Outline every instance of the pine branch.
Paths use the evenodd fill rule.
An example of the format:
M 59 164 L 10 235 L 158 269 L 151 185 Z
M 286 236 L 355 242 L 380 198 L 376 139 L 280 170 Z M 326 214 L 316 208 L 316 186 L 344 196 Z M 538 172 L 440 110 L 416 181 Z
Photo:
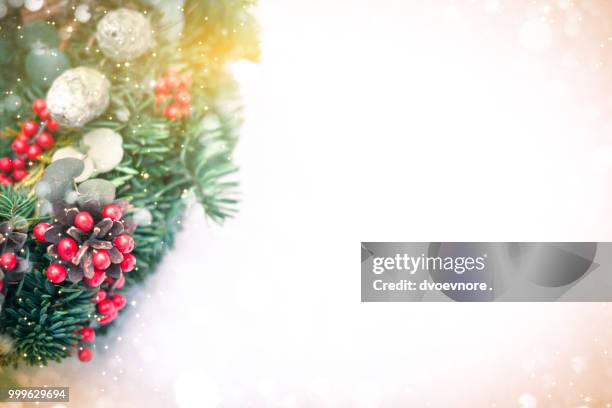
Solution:
M 76 331 L 82 329 L 94 316 L 94 306 L 91 299 L 95 292 L 78 284 L 69 284 L 55 285 L 49 282 L 40 270 L 27 274 L 19 290 L 9 292 L 0 320 L 0 330 L 14 338 L 15 343 L 14 354 L 30 365 L 45 365 L 50 361 L 59 361 L 63 358 L 68 357 L 79 339 L 79 335 Z
M 16 190 L 11 187 L 0 186 L 0 222 L 5 221 L 11 221 L 22 220 L 27 221 L 32 219 L 36 205 L 36 198 L 22 190 Z
M 206 129 L 201 120 L 200 123 L 189 126 L 190 130 L 186 136 L 181 155 L 181 162 L 184 167 L 185 176 L 192 188 L 198 201 L 202 204 L 207 215 L 216 222 L 220 223 L 237 212 L 235 206 L 237 202 L 235 191 L 239 184 L 227 177 L 237 172 L 238 168 L 232 163 L 231 156 L 232 147 L 228 138 L 226 130 L 221 124 L 216 128 Z

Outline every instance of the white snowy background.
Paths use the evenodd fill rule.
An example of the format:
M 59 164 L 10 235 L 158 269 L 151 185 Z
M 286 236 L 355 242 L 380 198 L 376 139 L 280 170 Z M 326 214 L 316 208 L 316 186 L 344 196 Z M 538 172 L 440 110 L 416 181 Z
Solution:
M 601 83 L 606 81 L 607 38 L 592 33 L 594 15 L 581 6 L 599 2 L 541 1 L 262 0 L 258 11 L 262 28 L 262 61 L 257 66 L 241 62 L 232 68 L 242 84 L 246 119 L 236 157 L 241 166 L 242 200 L 240 214 L 222 228 L 208 223 L 199 207 L 189 212 L 175 249 L 167 256 L 158 273 L 129 298 L 134 301 L 109 336 L 97 340 L 95 360 L 87 364 L 75 361 L 19 373 L 23 383 L 71 386 L 71 406 L 112 407 L 291 407 L 462 406 L 479 407 L 606 406 L 612 396 L 601 384 L 609 384 L 610 307 L 595 304 L 360 304 L 358 244 L 362 241 L 499 240 L 609 240 L 611 124 Z M 589 44 L 589 56 L 573 52 L 584 49 Z

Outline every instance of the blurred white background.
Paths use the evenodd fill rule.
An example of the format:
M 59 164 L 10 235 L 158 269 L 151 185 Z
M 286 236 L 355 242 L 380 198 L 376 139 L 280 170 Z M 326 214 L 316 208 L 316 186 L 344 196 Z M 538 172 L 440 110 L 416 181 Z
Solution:
M 262 61 L 258 66 L 240 63 L 233 68 L 243 87 L 247 119 L 236 157 L 241 166 L 242 200 L 240 215 L 220 229 L 206 221 L 198 207 L 191 212 L 176 246 L 145 290 L 131 296 L 136 302 L 109 337 L 97 341 L 95 359 L 87 365 L 76 362 L 23 374 L 25 381 L 70 385 L 74 405 L 103 407 L 160 406 L 202 407 L 337 406 L 485 406 L 533 408 L 563 401 L 570 406 L 602 406 L 610 396 L 597 388 L 593 375 L 608 382 L 611 371 L 598 368 L 607 351 L 609 308 L 596 304 L 360 304 L 359 241 L 520 240 L 609 240 L 610 125 L 595 85 L 579 80 L 596 74 L 589 62 L 578 59 L 563 44 L 578 40 L 564 38 L 553 28 L 564 21 L 550 15 L 579 10 L 571 1 L 516 2 L 468 1 L 262 0 L 259 9 L 262 32 Z

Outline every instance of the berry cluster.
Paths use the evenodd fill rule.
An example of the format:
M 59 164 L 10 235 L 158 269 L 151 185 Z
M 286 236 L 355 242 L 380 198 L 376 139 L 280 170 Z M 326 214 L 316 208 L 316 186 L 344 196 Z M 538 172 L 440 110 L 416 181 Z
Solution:
M 55 224 L 39 223 L 34 228 L 33 234 L 39 241 L 52 244 L 47 247 L 47 253 L 55 260 L 46 268 L 46 277 L 53 283 L 62 283 L 68 276 L 73 283 L 83 279 L 89 287 L 98 287 L 109 277 L 118 281 L 124 273 L 132 271 L 136 264 L 136 258 L 131 253 L 135 245 L 134 240 L 128 233 L 124 232 L 123 210 L 117 203 L 107 204 L 101 211 L 96 211 L 95 205 L 89 211 L 75 207 L 65 208 L 55 212 L 57 218 Z
M 124 286 L 125 282 L 124 274 L 133 270 L 136 264 L 136 259 L 132 253 L 136 242 L 130 234 L 133 226 L 123 219 L 123 213 L 128 204 L 124 202 L 114 202 L 101 207 L 98 201 L 91 200 L 79 205 L 69 205 L 63 202 L 54 206 L 53 212 L 55 217 L 53 224 L 41 222 L 34 227 L 33 234 L 38 241 L 49 244 L 46 253 L 53 259 L 45 271 L 47 279 L 54 284 L 62 283 L 67 279 L 73 282 L 83 281 L 87 286 L 99 289 L 91 301 L 96 304 L 97 312 L 95 320 L 98 325 L 106 325 L 116 318 L 119 312 L 126 304 L 126 298 L 121 294 L 115 292 Z M 91 343 L 95 337 L 95 330 L 87 325 L 79 332 L 81 336 L 77 358 L 85 362 L 91 360 L 93 353 L 87 343 Z
M 41 122 L 40 123 L 35 120 L 27 120 L 22 123 L 21 131 L 11 145 L 12 149 L 14 153 L 14 157 L 4 157 L 0 158 L 0 184 L 7 186 L 24 179 L 28 174 L 26 167 L 26 159 L 31 161 L 36 160 L 42 155 L 42 152 L 52 148 L 54 144 L 54 137 L 50 132 L 57 131 L 60 127 L 58 123 L 52 120 L 44 99 L 36 99 L 33 104 L 32 109 L 37 115 Z
M 120 285 L 113 286 L 113 282 L 112 278 L 107 278 L 104 283 L 108 285 L 106 289 L 101 287 L 97 293 L 92 299 L 92 302 L 96 304 L 97 309 L 100 315 L 96 320 L 101 326 L 109 323 L 116 318 L 119 311 L 125 307 L 126 303 L 126 299 L 122 294 L 118 293 L 113 294 L 114 290 L 121 288 L 125 281 L 122 274 Z M 86 343 L 92 343 L 95 339 L 95 329 L 90 326 L 86 326 L 78 332 L 81 336 L 78 354 L 79 361 L 86 362 L 91 360 L 93 353 L 92 349 Z
M 112 278 L 105 281 L 106 288 L 101 288 L 93 300 L 97 306 L 97 310 L 100 315 L 97 320 L 102 325 L 108 324 L 116 318 L 117 314 L 126 304 L 126 299 L 121 293 L 114 293 L 114 290 L 121 288 L 125 282 L 124 278 L 122 277 L 120 282 L 113 288 L 113 282 Z
M 76 333 L 81 335 L 81 344 L 79 347 L 78 356 L 79 360 L 83 362 L 87 362 L 91 360 L 93 356 L 93 353 L 90 347 L 89 347 L 82 343 L 92 343 L 95 339 L 95 332 L 93 328 L 89 326 L 85 326 L 85 327 Z
M 185 74 L 179 75 L 177 71 L 172 69 L 168 69 L 165 75 L 157 81 L 155 88 L 156 94 L 156 105 L 159 109 L 163 105 L 163 115 L 170 120 L 175 120 L 187 116 L 191 113 L 191 105 L 190 107 L 191 95 L 189 89 L 192 83 L 191 76 Z

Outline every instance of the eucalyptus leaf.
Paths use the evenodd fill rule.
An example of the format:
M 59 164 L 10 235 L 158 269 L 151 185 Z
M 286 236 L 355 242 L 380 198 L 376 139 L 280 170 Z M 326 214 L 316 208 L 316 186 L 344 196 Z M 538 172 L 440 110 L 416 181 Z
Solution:
M 75 158 L 64 158 L 51 163 L 46 169 L 41 179 L 37 184 L 35 189 L 37 196 L 41 199 L 53 202 L 63 199 L 68 192 L 72 191 L 74 179 L 82 173 L 84 169 L 83 161 Z
M 99 201 L 100 204 L 104 206 L 113 202 L 115 198 L 116 188 L 110 181 L 102 179 L 90 179 L 80 184 L 78 187 L 79 196 L 78 201 L 81 204 L 91 200 Z
M 108 128 L 98 128 L 87 133 L 82 137 L 81 142 L 82 148 L 93 161 L 95 168 L 98 173 L 103 173 L 108 172 L 115 168 L 121 161 L 124 155 L 123 146 L 123 140 L 120 134 Z

